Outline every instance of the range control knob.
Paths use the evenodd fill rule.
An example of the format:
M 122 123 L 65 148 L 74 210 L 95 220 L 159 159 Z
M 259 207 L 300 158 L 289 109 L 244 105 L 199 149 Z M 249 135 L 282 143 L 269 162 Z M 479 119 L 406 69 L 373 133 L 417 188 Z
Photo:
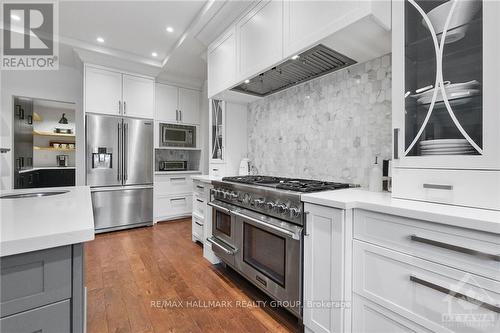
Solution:
M 262 206 L 265 202 L 265 200 L 261 199 L 257 199 L 253 200 L 253 203 L 256 208 L 257 206 L 257 208 Z
M 229 198 L 229 199 L 234 200 L 236 200 L 238 198 L 238 194 L 237 193 L 233 191 L 234 192 L 232 192 L 228 194 Z
M 276 205 L 277 211 L 279 214 L 284 214 L 288 212 L 289 210 L 289 209 L 286 204 L 283 203 Z
M 246 192 L 243 196 L 243 203 L 248 205 L 249 203 L 250 205 L 251 200 L 251 196 L 247 193 Z
M 273 202 L 267 202 L 266 205 L 269 211 L 270 210 L 274 210 L 274 209 L 276 206 L 277 205 Z
M 299 209 L 295 207 L 293 207 L 289 208 L 289 209 L 291 217 L 298 217 L 300 215 L 300 211 Z

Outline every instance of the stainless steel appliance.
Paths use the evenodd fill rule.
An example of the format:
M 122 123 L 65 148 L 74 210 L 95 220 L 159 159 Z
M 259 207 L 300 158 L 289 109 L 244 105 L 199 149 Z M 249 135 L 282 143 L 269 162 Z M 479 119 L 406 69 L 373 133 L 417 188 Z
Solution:
M 160 140 L 159 145 L 163 147 L 177 147 L 196 148 L 196 126 L 175 124 L 164 123 L 160 123 L 160 136 L 159 134 Z
M 148 120 L 140 119 L 88 114 L 86 118 L 86 183 L 91 186 L 95 226 L 96 232 L 103 232 L 151 224 L 153 219 L 153 122 Z
M 62 167 L 67 167 L 68 165 L 69 156 L 67 155 L 56 155 L 57 166 Z
M 187 161 L 160 161 L 159 164 L 159 171 L 186 171 L 187 169 Z
M 13 151 L 14 155 L 14 188 L 25 188 L 29 186 L 20 171 L 33 168 L 33 100 L 29 98 L 14 97 L 14 138 L 14 147 Z
M 220 181 L 213 181 L 214 186 L 209 204 L 212 208 L 212 237 L 207 240 L 212 244 L 212 249 L 221 260 L 232 267 L 259 288 L 279 301 L 283 301 L 289 311 L 298 317 L 301 318 L 302 282 L 302 263 L 304 216 L 300 193 L 313 192 L 351 187 L 350 184 L 260 176 L 238 176 L 236 177 L 225 177 Z

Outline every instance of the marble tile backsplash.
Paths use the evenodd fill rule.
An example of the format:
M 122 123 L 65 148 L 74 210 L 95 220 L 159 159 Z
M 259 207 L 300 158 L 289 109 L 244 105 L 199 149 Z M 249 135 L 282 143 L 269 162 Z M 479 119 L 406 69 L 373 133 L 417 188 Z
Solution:
M 391 58 L 389 54 L 379 58 L 338 71 L 294 87 L 249 104 L 248 109 L 248 155 L 259 174 L 349 182 L 367 186 L 369 181 L 369 171 L 377 155 L 383 160 L 391 157 Z

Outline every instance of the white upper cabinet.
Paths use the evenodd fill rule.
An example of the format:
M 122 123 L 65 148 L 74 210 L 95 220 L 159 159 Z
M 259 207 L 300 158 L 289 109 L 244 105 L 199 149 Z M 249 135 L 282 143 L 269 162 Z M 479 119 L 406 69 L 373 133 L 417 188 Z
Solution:
M 200 123 L 200 109 L 201 95 L 200 91 L 191 89 L 181 88 L 160 83 L 156 83 L 156 108 L 155 116 L 157 121 L 170 122 L 175 122 L 199 125 Z
M 86 67 L 85 74 L 85 108 L 86 112 L 99 113 L 103 114 L 118 115 L 121 113 L 122 92 L 122 73 L 91 67 Z
M 238 71 L 237 72 L 238 79 L 243 80 L 280 61 L 283 56 L 283 0 L 267 0 L 260 3 L 236 24 L 237 38 Z
M 140 76 L 125 74 L 115 71 L 85 65 L 85 86 L 84 88 L 85 112 L 135 117 L 152 119 L 154 112 L 154 79 Z
M 178 97 L 178 106 L 180 114 L 180 121 L 184 123 L 193 124 L 200 124 L 200 101 L 201 95 L 199 91 L 190 89 L 179 88 Z
M 146 118 L 153 119 L 154 109 L 154 81 L 146 78 L 123 74 L 123 115 L 134 117 Z
M 208 48 L 208 95 L 212 96 L 234 84 L 236 79 L 236 40 L 235 27 L 233 26 Z
M 178 89 L 177 87 L 164 84 L 156 83 L 155 88 L 155 119 L 158 121 L 170 122 L 174 122 L 178 121 Z

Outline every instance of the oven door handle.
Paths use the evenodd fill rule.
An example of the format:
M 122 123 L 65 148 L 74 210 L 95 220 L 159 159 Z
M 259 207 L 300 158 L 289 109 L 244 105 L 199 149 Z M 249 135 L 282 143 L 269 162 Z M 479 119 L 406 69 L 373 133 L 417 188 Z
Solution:
M 213 245 L 214 245 L 220 249 L 225 253 L 228 255 L 233 255 L 237 253 L 237 249 L 231 250 L 228 249 L 224 246 L 213 237 L 211 237 L 207 238 L 208 243 L 209 242 Z
M 228 209 L 224 207 L 218 205 L 211 202 L 209 202 L 208 205 L 227 214 L 231 214 L 232 213 L 231 210 Z
M 267 227 L 284 235 L 295 240 L 300 240 L 300 232 L 294 232 L 290 230 L 285 229 L 281 227 L 276 226 L 272 224 L 269 224 L 265 222 L 249 216 L 242 214 L 238 212 L 233 212 L 233 214 L 239 217 L 243 218 L 261 226 Z

